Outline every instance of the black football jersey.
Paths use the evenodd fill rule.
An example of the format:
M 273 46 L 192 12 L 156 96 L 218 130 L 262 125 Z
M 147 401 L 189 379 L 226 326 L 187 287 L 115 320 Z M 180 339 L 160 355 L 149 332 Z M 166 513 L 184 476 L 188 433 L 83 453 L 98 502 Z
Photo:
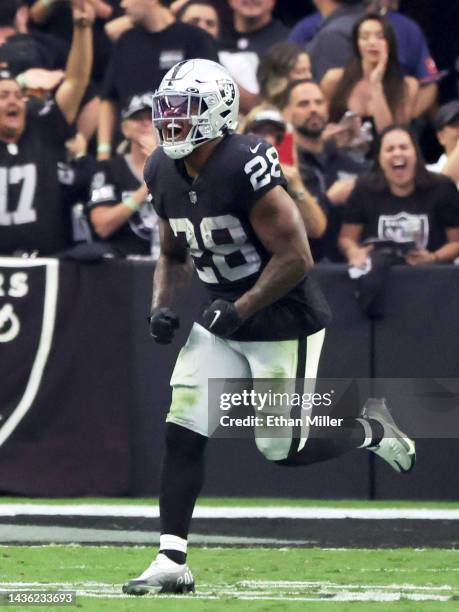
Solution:
M 89 211 L 99 206 L 112 206 L 116 205 L 129 196 L 141 186 L 142 177 L 138 175 L 135 169 L 130 162 L 129 156 L 116 156 L 105 162 L 100 162 L 93 177 L 91 187 L 91 196 L 88 205 Z M 122 226 L 109 237 L 108 242 L 122 255 L 150 255 L 153 247 L 157 242 L 157 216 L 150 201 L 146 201 L 141 206 Z
M 33 101 L 28 107 L 25 130 L 16 146 L 0 141 L 0 253 L 11 254 L 17 251 L 37 252 L 41 255 L 53 254 L 70 246 L 70 227 L 68 211 L 61 203 L 61 189 L 58 179 L 58 163 L 65 158 L 64 141 L 71 136 L 72 130 L 54 102 L 40 103 Z
M 160 217 L 167 219 L 178 241 L 189 248 L 198 275 L 208 291 L 210 300 L 219 298 L 234 301 L 253 286 L 271 257 L 252 229 L 249 217 L 252 208 L 259 198 L 276 186 L 285 186 L 276 149 L 257 137 L 232 134 L 225 137 L 214 150 L 194 182 L 186 172 L 183 160 L 172 161 L 160 148 L 149 158 L 145 167 L 145 180 L 152 196 L 155 209 Z M 290 339 L 308 335 L 322 328 L 329 319 L 328 307 L 319 290 L 307 278 L 285 297 L 251 317 L 231 338 L 242 340 L 261 340 Z

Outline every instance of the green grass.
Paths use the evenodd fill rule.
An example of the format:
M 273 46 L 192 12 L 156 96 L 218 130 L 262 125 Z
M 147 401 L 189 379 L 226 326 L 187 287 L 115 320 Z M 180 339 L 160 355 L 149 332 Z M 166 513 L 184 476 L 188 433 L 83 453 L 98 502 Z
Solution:
M 92 581 L 94 590 L 108 589 L 102 597 L 77 596 L 77 606 L 65 609 L 89 612 L 142 612 L 147 610 L 155 612 L 303 612 L 456 612 L 459 608 L 459 550 L 422 549 L 369 550 L 275 549 L 197 548 L 190 552 L 189 561 L 197 581 L 197 595 L 178 598 L 158 596 L 119 598 L 121 583 L 140 573 L 151 561 L 156 551 L 145 547 L 74 546 L 0 546 L 0 589 L 9 588 L 8 583 L 39 583 L 44 589 L 53 583 L 62 583 L 87 591 Z M 459 502 L 404 501 L 326 500 L 246 498 L 202 498 L 199 505 L 230 506 L 263 506 L 379 508 L 414 508 L 459 509 Z M 13 503 L 54 504 L 107 504 L 156 505 L 157 498 L 98 498 L 52 499 L 5 497 L 0 499 L 0 505 Z M 404 593 L 405 599 L 393 602 L 334 602 L 327 600 L 326 593 L 374 591 Z M 392 585 L 414 585 L 428 589 L 415 592 L 447 595 L 448 601 L 413 601 L 406 598 L 411 590 Z M 261 585 L 241 583 L 244 581 L 291 581 L 314 582 L 322 584 L 279 585 L 273 584 L 266 586 L 268 599 L 262 599 Z M 324 598 L 320 602 L 294 601 L 290 597 L 310 598 L 315 596 Z M 23 611 L 52 610 L 48 607 L 14 606 Z M 215 594 L 217 599 L 200 598 L 204 593 Z M 240 598 L 241 594 L 255 598 L 248 601 Z M 446 585 L 450 590 L 435 590 Z
M 372 501 L 351 499 L 347 500 L 341 500 L 274 498 L 208 498 L 204 497 L 199 499 L 198 506 L 223 506 L 232 507 L 236 506 L 251 507 L 282 506 L 302 507 L 357 508 L 422 508 L 445 509 L 459 509 L 459 501 L 414 501 L 394 500 Z M 70 498 L 64 499 L 13 497 L 0 497 L 0 504 L 22 503 L 63 505 L 68 504 L 101 504 L 158 505 L 158 498 Z
M 76 609 L 87 611 L 131 612 L 148 610 L 171 612 L 242 612 L 248 609 L 257 612 L 299 611 L 316 612 L 451 612 L 458 610 L 459 590 L 459 551 L 430 549 L 360 550 L 283 549 L 193 549 L 188 557 L 197 582 L 197 593 L 212 592 L 220 596 L 218 600 L 207 600 L 189 596 L 178 598 L 148 596 L 140 598 L 94 598 L 78 596 Z M 114 585 L 112 592 L 117 595 L 124 580 L 139 574 L 150 562 L 155 551 L 141 547 L 108 547 L 64 546 L 30 547 L 0 547 L 0 582 L 5 589 L 5 583 L 38 582 L 45 586 L 50 583 L 88 584 L 92 582 Z M 279 600 L 259 599 L 248 601 L 239 599 L 234 590 L 254 593 L 256 586 L 241 585 L 241 581 L 316 581 L 333 583 L 335 589 L 360 591 L 372 585 L 371 590 L 392 585 L 414 585 L 435 588 L 449 586 L 452 590 L 435 592 L 455 596 L 456 600 L 423 602 L 404 600 L 393 602 L 333 602 L 325 600 L 318 602 L 291 601 L 287 599 L 293 587 L 271 585 L 269 589 Z M 318 591 L 319 586 L 303 585 L 296 588 L 297 596 L 314 596 Z M 39 610 L 43 607 L 20 607 L 21 610 Z M 227 596 L 220 597 L 226 588 Z M 354 588 L 348 585 L 361 585 Z

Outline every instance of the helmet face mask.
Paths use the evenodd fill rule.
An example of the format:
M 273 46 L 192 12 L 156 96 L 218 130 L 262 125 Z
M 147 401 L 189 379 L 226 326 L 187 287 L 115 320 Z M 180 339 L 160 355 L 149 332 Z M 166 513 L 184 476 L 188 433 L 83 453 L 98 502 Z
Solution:
M 176 151 L 182 153 L 176 157 L 183 157 L 187 155 L 197 146 L 208 140 L 209 126 L 209 119 L 202 116 L 206 109 L 202 96 L 193 94 L 189 92 L 175 92 L 171 94 L 157 92 L 153 99 L 153 122 L 159 133 L 161 145 L 167 153 Z M 170 156 L 175 158 L 175 154 Z
M 169 157 L 176 159 L 186 157 L 196 148 L 209 141 L 221 136 L 228 131 L 236 129 L 239 106 L 239 93 L 233 80 L 224 68 L 217 63 L 206 60 L 195 59 L 179 63 L 167 73 L 153 98 L 153 122 L 158 131 L 162 148 Z

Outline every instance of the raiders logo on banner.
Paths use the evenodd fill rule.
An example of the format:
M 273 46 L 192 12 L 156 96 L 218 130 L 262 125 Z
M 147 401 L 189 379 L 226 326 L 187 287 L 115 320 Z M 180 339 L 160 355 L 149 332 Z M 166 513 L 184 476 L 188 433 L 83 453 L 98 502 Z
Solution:
M 58 289 L 59 262 L 53 259 L 28 259 L 0 257 L 0 442 L 0 446 L 8 439 L 22 420 L 32 407 L 40 386 L 52 343 L 54 334 Z

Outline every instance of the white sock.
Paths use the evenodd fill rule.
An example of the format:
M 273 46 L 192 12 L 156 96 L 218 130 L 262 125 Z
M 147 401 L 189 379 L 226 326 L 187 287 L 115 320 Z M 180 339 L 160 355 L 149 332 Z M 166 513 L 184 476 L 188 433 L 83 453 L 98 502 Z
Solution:
M 168 534 L 161 534 L 160 537 L 160 550 L 165 551 L 165 550 L 176 551 L 183 553 L 186 555 L 187 551 L 187 540 L 174 535 Z

